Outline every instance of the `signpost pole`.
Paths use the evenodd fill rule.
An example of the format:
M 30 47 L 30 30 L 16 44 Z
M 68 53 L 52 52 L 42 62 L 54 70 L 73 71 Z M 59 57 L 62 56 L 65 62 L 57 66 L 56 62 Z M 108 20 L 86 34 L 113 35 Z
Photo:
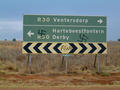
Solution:
M 100 73 L 100 57 L 101 56 L 97 55 L 98 61 L 98 73 Z
M 94 64 L 94 68 L 96 68 L 96 66 L 97 54 L 95 56 Z
M 64 58 L 66 57 L 62 56 L 62 66 L 64 63 Z
M 68 56 L 64 56 L 66 57 L 66 74 L 68 74 Z
M 28 65 L 28 69 L 30 74 L 32 73 L 31 68 L 32 63 L 31 62 L 32 57 L 31 54 L 28 54 L 27 65 Z
M 69 54 L 64 54 L 63 57 L 65 57 L 66 64 L 65 73 L 68 74 L 68 57 L 71 55 Z M 64 58 L 63 59 L 64 61 Z

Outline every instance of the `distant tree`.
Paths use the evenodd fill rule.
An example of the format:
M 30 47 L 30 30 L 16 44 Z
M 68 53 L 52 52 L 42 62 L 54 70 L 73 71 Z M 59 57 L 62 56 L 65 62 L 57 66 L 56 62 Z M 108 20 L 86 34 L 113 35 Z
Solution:
M 117 40 L 120 41 L 120 38 Z
M 4 39 L 4 41 L 7 41 L 7 39 Z
M 12 41 L 15 42 L 16 42 L 16 38 L 13 38 Z

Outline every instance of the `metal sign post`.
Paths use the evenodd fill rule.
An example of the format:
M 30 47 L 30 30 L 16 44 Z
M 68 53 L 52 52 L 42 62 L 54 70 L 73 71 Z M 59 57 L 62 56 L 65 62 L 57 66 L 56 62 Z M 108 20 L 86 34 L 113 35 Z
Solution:
M 68 57 L 66 57 L 66 74 L 68 74 Z
M 62 56 L 62 66 L 64 63 L 64 56 Z
M 28 54 L 27 64 L 28 66 L 29 72 L 31 75 L 32 71 L 31 69 L 32 65 L 31 67 L 32 63 L 31 64 L 32 60 L 32 55 L 30 54 Z
M 66 54 L 62 56 L 65 57 L 66 64 L 66 68 L 65 73 L 68 74 L 68 58 L 70 55 L 71 54 Z
M 100 55 L 97 55 L 98 61 L 98 73 L 100 73 Z
M 94 64 L 94 68 L 96 68 L 96 66 L 97 54 L 95 56 Z

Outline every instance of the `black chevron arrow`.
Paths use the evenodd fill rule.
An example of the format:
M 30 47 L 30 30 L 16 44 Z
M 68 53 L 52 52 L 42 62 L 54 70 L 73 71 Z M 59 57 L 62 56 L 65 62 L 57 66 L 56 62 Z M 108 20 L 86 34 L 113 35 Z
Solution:
M 28 53 L 32 53 L 29 49 L 29 48 L 32 43 L 28 43 L 23 47 L 26 52 Z
M 38 49 L 39 47 L 39 46 L 43 43 L 38 43 L 33 47 L 36 52 L 39 53 L 43 53 Z
M 56 46 L 54 48 L 54 49 L 57 53 L 61 53 L 62 52 L 58 49 L 59 47 L 62 43 L 60 43 L 56 44 Z
M 52 43 L 48 43 L 44 48 L 47 53 L 51 53 L 52 52 L 48 49 L 49 47 Z
M 89 53 L 93 53 L 97 48 L 93 45 L 95 44 L 90 43 L 89 44 L 92 48 L 89 52 Z
M 106 48 L 102 43 L 98 43 L 98 44 L 101 48 L 101 50 L 97 53 L 103 53 L 106 49 Z
M 74 53 L 77 49 L 77 47 L 72 43 L 68 43 L 72 46 L 72 50 L 68 53 Z
M 79 44 L 82 48 L 82 50 L 78 53 L 84 53 L 85 52 L 87 48 L 84 44 L 80 43 Z

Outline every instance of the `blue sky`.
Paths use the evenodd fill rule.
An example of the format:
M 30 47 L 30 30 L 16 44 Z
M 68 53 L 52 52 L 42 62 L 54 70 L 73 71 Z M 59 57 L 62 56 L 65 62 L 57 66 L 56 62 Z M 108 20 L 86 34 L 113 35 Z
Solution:
M 20 40 L 22 40 L 22 31 L 23 33 L 22 26 L 22 18 L 23 14 L 49 14 L 72 15 L 76 15 L 95 16 L 95 15 L 98 16 L 102 15 L 103 16 L 107 16 L 108 18 L 108 40 L 118 40 L 116 39 L 120 38 L 120 0 L 0 0 L 0 40 L 2 40 L 6 39 L 11 40 L 12 38 L 16 38 Z

